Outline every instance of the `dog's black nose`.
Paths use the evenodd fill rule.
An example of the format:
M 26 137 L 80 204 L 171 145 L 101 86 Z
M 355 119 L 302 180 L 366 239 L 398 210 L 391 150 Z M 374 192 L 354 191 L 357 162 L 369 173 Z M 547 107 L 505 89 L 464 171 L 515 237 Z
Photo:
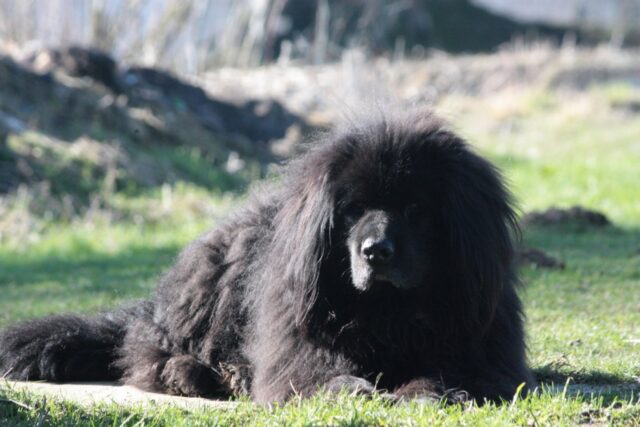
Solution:
M 392 241 L 388 239 L 376 240 L 370 237 L 366 239 L 362 244 L 361 249 L 362 254 L 369 264 L 378 265 L 387 263 L 394 257 L 395 249 Z

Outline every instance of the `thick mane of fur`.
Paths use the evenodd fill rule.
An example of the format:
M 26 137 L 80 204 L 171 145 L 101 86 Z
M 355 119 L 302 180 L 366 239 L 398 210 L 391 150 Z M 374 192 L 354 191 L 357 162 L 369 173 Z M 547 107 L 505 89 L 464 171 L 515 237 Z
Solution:
M 526 365 L 521 305 L 516 293 L 513 240 L 517 230 L 511 198 L 498 171 L 429 112 L 376 113 L 321 137 L 305 153 L 285 167 L 279 181 L 257 187 L 244 208 L 185 249 L 171 270 L 163 276 L 153 297 L 137 307 L 94 318 L 61 315 L 50 321 L 35 320 L 9 329 L 0 335 L 0 371 L 10 378 L 60 381 L 116 378 L 145 389 L 185 395 L 225 396 L 247 392 L 258 402 L 282 401 L 295 393 L 306 396 L 320 389 L 371 392 L 375 382 L 400 398 L 421 395 L 439 398 L 452 390 L 479 400 L 509 398 L 524 381 L 531 388 L 535 383 Z M 400 239 L 426 235 L 415 247 L 422 258 L 404 267 L 404 277 L 421 278 L 405 291 L 384 285 L 365 292 L 356 289 L 351 255 L 346 242 L 358 231 L 345 219 L 354 193 L 371 205 L 363 208 L 397 215 L 417 196 L 424 211 L 416 228 Z M 97 362 L 87 365 L 81 356 L 92 351 Z M 426 272 L 421 276 L 412 273 L 413 269 Z

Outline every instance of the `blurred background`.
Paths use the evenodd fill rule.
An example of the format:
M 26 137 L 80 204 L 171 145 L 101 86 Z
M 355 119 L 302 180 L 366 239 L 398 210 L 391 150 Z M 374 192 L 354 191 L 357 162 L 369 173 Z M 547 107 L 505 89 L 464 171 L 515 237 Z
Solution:
M 91 227 L 193 227 L 190 237 L 235 203 L 253 181 L 268 176 L 274 165 L 293 154 L 307 136 L 327 127 L 363 103 L 398 103 L 433 107 L 483 152 L 505 169 L 524 211 L 555 206 L 587 205 L 603 210 L 622 223 L 634 223 L 640 208 L 622 188 L 636 185 L 640 99 L 640 0 L 537 0 L 346 0 L 4 0 L 0 2 L 0 245 L 23 252 L 51 237 L 51 229 L 67 225 Z
M 180 73 L 197 74 L 222 66 L 255 66 L 272 63 L 322 64 L 341 60 L 348 49 L 360 49 L 367 57 L 382 56 L 395 58 L 422 57 L 432 48 L 454 53 L 491 51 L 515 38 L 595 45 L 604 42 L 616 47 L 637 46 L 640 41 L 640 2 L 636 0 L 567 0 L 560 2 L 549 0 L 532 1 L 520 0 L 189 0 L 182 1 L 167 0 L 4 0 L 0 6 L 0 34 L 5 44 L 33 50 L 44 47 L 74 45 L 91 46 L 111 55 L 118 61 L 162 67 Z

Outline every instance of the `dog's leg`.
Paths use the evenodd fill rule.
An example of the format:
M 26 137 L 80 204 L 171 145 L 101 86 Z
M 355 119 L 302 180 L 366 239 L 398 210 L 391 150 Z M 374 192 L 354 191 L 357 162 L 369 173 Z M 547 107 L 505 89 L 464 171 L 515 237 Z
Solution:
M 133 351 L 128 348 L 126 356 L 118 362 L 124 366 L 125 373 L 124 378 L 125 383 L 145 390 L 185 396 L 219 397 L 228 396 L 230 392 L 221 375 L 217 370 L 200 362 L 190 355 L 184 354 L 178 354 L 174 355 L 160 348 L 146 344 L 138 347 Z
M 201 362 L 192 355 L 186 354 L 179 348 L 172 344 L 167 335 L 149 318 L 143 318 L 137 320 L 130 328 L 123 344 L 117 365 L 124 373 L 123 379 L 124 383 L 135 386 L 144 390 L 188 396 L 200 396 L 215 397 L 230 395 L 229 389 L 224 383 L 221 373 L 216 371 L 216 368 Z

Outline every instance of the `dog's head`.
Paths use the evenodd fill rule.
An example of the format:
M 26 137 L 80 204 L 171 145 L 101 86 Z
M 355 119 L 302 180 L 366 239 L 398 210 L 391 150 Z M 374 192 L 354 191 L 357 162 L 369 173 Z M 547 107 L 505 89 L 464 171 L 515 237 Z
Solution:
M 511 280 L 512 238 L 515 222 L 509 196 L 498 173 L 492 165 L 474 153 L 458 136 L 447 130 L 432 115 L 407 115 L 401 120 L 383 121 L 332 136 L 331 140 L 312 149 L 293 166 L 284 181 L 291 184 L 285 207 L 280 211 L 276 239 L 281 264 L 279 272 L 284 272 L 300 307 L 301 321 L 317 301 L 320 286 L 350 286 L 361 294 L 385 288 L 422 298 L 428 295 L 445 303 L 454 300 L 468 311 L 466 317 L 491 318 L 504 282 Z
M 350 182 L 343 187 L 348 191 L 340 200 L 336 224 L 337 243 L 345 246 L 348 252 L 350 278 L 353 286 L 360 292 L 366 292 L 376 287 L 392 287 L 402 291 L 416 288 L 424 284 L 430 268 L 429 265 L 435 254 L 430 255 L 434 249 L 431 242 L 434 223 L 422 194 L 412 194 L 411 187 L 405 187 L 403 191 L 392 186 L 386 189 L 390 193 L 395 193 L 395 197 L 380 197 L 368 198 L 365 191 L 370 182 Z

